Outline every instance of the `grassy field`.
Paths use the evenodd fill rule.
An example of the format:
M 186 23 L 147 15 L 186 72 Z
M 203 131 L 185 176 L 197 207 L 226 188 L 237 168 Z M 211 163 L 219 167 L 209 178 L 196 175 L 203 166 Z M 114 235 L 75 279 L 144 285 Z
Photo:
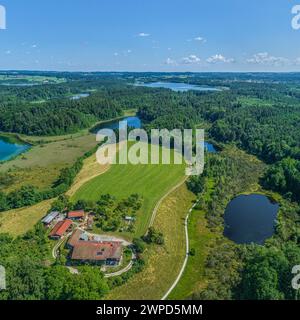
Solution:
M 184 273 L 180 281 L 168 298 L 169 299 L 181 300 L 189 298 L 193 292 L 198 291 L 206 286 L 205 273 L 204 275 L 206 259 L 211 245 L 218 234 L 211 231 L 207 226 L 207 221 L 205 217 L 206 213 L 203 209 L 194 209 L 190 216 L 188 223 L 188 228 L 190 244 L 190 248 L 195 250 L 195 255 L 189 257 L 188 263 Z M 211 197 L 215 184 L 213 179 L 207 179 L 205 187 L 205 191 L 202 196 L 203 201 L 208 201 Z
M 90 150 L 97 145 L 95 135 L 91 134 L 67 140 L 49 143 L 42 145 L 38 145 L 34 146 L 27 152 L 13 160 L 0 164 L 0 171 L 1 173 L 9 171 L 15 181 L 10 186 L 3 190 L 6 192 L 17 189 L 21 186 L 30 184 L 40 188 L 46 188 L 52 185 L 57 178 L 62 168 L 68 167 L 73 164 L 76 160 L 86 152 Z
M 237 100 L 241 103 L 246 106 L 260 106 L 264 107 L 265 106 L 271 106 L 273 105 L 272 101 L 271 101 L 264 99 L 255 98 L 249 97 L 241 97 Z
M 26 83 L 29 84 L 56 84 L 66 82 L 66 80 L 62 78 L 52 77 L 41 76 L 33 75 L 35 76 L 27 75 L 5 75 L 1 74 L 0 77 L 0 82 L 11 84 L 17 83 L 18 84 Z
M 100 195 L 105 194 L 110 194 L 121 200 L 131 195 L 137 193 L 143 196 L 143 205 L 137 216 L 135 236 L 140 236 L 144 234 L 148 227 L 154 207 L 159 200 L 174 186 L 184 179 L 185 170 L 185 165 L 149 165 L 131 165 L 133 164 L 121 165 L 117 164 L 112 166 L 107 172 L 95 178 L 88 182 L 80 188 L 71 199 L 75 202 L 82 199 L 95 201 L 99 199 Z
M 113 289 L 106 298 L 114 300 L 157 299 L 161 299 L 162 297 L 170 287 L 176 278 L 181 268 L 185 255 L 185 242 L 184 221 L 188 211 L 195 199 L 194 195 L 188 191 L 185 184 L 184 184 L 169 195 L 162 203 L 158 211 L 153 226 L 164 234 L 165 242 L 165 246 L 150 246 L 144 254 L 146 262 L 145 268 L 142 272 L 137 274 L 124 285 Z
M 217 235 L 209 230 L 206 226 L 207 224 L 204 211 L 194 210 L 191 215 L 189 220 L 188 231 L 189 229 L 190 248 L 195 250 L 195 255 L 189 257 L 188 263 L 184 273 L 180 281 L 168 298 L 168 299 L 173 300 L 181 300 L 186 299 L 191 296 L 193 292 L 196 292 L 205 287 L 207 282 L 206 281 L 204 272 L 205 270 L 205 264 L 206 260 L 210 247 Z
M 50 208 L 53 200 L 48 200 L 40 203 L 31 207 L 12 210 L 0 213 L 0 233 L 8 233 L 13 236 L 17 236 L 25 234 L 28 231 L 32 230 L 33 226 L 42 219 Z
M 97 154 L 93 154 L 92 156 L 84 160 L 82 169 L 76 177 L 74 182 L 70 189 L 68 190 L 66 194 L 70 197 L 74 195 L 81 187 L 94 178 L 104 173 L 110 169 L 110 164 L 100 165 L 97 160 L 96 155 Z M 116 150 L 118 150 L 119 146 L 119 144 L 118 143 Z

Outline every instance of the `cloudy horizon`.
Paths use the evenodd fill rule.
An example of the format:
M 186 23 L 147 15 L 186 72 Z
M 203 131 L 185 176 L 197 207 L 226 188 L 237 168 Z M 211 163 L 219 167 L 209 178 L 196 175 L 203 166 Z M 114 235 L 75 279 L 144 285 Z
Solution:
M 194 72 L 295 72 L 300 71 L 300 31 L 292 29 L 292 7 L 296 4 L 286 0 L 273 1 L 269 0 L 255 0 L 249 3 L 233 0 L 223 1 L 219 0 L 201 1 L 166 0 L 162 2 L 158 0 L 141 2 L 137 0 L 103 2 L 95 0 L 77 0 L 75 6 L 71 0 L 57 0 L 47 1 L 27 0 L 26 3 L 16 0 L 0 0 L 0 5 L 5 6 L 7 14 L 7 28 L 0 31 L 0 70 L 94 71 L 125 71 Z

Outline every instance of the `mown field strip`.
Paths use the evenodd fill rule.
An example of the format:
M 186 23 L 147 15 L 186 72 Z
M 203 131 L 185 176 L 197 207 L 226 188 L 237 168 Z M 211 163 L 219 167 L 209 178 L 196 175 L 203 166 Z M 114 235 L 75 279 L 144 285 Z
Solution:
M 110 166 L 109 170 L 81 186 L 71 198 L 72 201 L 84 200 L 97 201 L 102 194 L 110 194 L 119 199 L 123 199 L 133 194 L 140 194 L 143 198 L 143 205 L 137 216 L 135 237 L 144 235 L 150 225 L 151 217 L 156 205 L 166 193 L 184 180 L 185 169 L 185 165 L 174 165 L 176 164 L 164 165 L 161 164 L 155 165 L 150 164 L 146 165 L 136 165 L 130 164 L 124 165 L 116 164 Z

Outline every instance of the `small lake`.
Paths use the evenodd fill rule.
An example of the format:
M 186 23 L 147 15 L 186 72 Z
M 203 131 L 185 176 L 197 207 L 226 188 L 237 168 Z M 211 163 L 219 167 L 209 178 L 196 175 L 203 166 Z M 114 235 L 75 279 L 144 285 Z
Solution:
M 250 195 L 241 195 L 233 199 L 226 208 L 224 217 L 225 223 L 224 235 L 231 240 L 239 244 L 249 244 L 251 243 L 262 244 L 273 235 L 279 208 L 279 204 L 272 202 L 267 196 L 256 194 Z
M 88 97 L 91 95 L 88 93 L 80 93 L 82 94 L 78 94 L 71 97 L 70 100 L 79 100 L 79 99 Z
M 12 142 L 8 139 L 4 137 L 0 137 L 0 161 L 5 161 L 9 160 L 14 157 L 24 152 L 30 148 L 30 146 L 28 145 L 23 144 L 14 142 Z
M 95 127 L 92 131 L 95 133 L 101 129 L 110 129 L 114 130 L 119 128 L 119 123 L 123 121 L 127 121 L 127 125 L 129 128 L 133 128 L 137 129 L 141 128 L 142 124 L 142 123 L 139 117 L 134 116 L 132 117 L 125 117 L 118 120 L 115 120 L 102 123 Z
M 138 86 L 142 86 L 152 88 L 161 88 L 170 89 L 177 92 L 186 92 L 191 90 L 200 91 L 222 91 L 219 89 L 207 86 L 201 86 L 183 83 L 169 82 L 154 82 L 152 83 L 139 83 L 134 85 Z
M 212 143 L 206 142 L 204 142 L 204 147 L 206 152 L 211 153 L 217 153 L 217 151 L 215 147 Z

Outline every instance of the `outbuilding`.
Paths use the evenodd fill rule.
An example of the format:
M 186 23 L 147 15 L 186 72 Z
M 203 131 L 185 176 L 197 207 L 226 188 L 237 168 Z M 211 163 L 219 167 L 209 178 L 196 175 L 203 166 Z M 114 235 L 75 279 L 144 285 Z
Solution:
M 60 213 L 58 211 L 54 211 L 52 212 L 51 212 L 40 221 L 45 225 L 48 226 L 58 217 Z
M 85 214 L 84 210 L 78 210 L 76 211 L 72 211 L 68 212 L 68 219 L 75 220 L 80 220 L 84 218 Z
M 59 239 L 69 230 L 70 230 L 72 223 L 72 221 L 68 219 L 61 221 L 56 224 L 50 233 L 49 236 L 51 239 L 55 239 L 55 240 Z

